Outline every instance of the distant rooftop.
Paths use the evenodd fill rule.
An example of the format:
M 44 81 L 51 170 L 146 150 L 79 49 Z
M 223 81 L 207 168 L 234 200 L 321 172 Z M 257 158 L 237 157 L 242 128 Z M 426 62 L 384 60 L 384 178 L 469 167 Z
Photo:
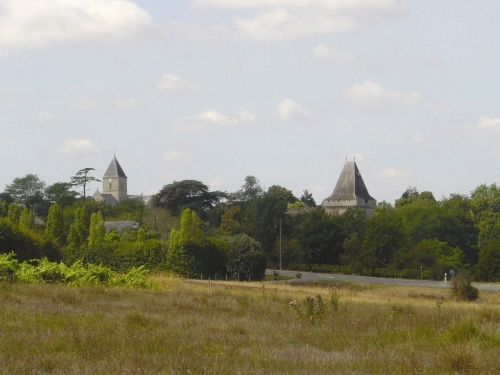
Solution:
M 355 200 L 359 198 L 366 200 L 374 200 L 374 198 L 370 196 L 355 161 L 346 161 L 340 176 L 333 192 L 326 200 Z
M 103 177 L 103 178 L 116 177 L 122 177 L 127 178 L 122 168 L 116 158 L 116 156 L 114 156 Z

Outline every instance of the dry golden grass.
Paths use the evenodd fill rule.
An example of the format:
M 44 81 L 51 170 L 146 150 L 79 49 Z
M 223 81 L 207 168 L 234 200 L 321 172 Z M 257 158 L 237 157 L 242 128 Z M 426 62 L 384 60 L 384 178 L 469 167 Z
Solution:
M 292 374 L 497 374 L 500 363 L 500 301 L 497 294 L 484 292 L 477 303 L 452 302 L 448 291 L 433 289 L 335 284 L 340 296 L 338 311 L 331 306 L 329 286 L 225 282 L 191 281 L 155 275 L 160 290 L 132 290 L 96 287 L 76 288 L 53 285 L 3 285 L 0 290 L 0 374 Z M 305 296 L 319 296 L 325 303 L 324 309 L 311 320 L 305 302 Z M 297 308 L 289 306 L 294 299 Z

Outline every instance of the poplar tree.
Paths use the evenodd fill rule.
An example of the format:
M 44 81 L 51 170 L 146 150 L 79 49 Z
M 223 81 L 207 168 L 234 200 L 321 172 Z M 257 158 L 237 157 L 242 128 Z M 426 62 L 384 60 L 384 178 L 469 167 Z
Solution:
M 172 228 L 169 239 L 169 249 L 167 255 L 167 267 L 175 273 L 183 275 L 195 273 L 194 264 L 195 260 L 188 252 L 188 247 L 192 245 L 201 245 L 203 238 L 203 231 L 199 228 L 200 224 L 200 220 L 194 211 L 186 208 L 181 214 L 179 231 Z
M 74 221 L 70 228 L 69 234 L 67 239 L 68 247 L 74 250 L 79 249 L 81 245 L 86 243 L 88 232 L 86 225 L 87 212 L 84 206 L 76 210 L 75 215 Z
M 60 208 L 59 204 L 55 203 L 50 207 L 48 214 L 47 220 L 44 232 L 47 237 L 52 239 L 56 241 L 57 243 L 62 244 L 64 240 L 64 221 L 62 212 Z
M 106 231 L 105 230 L 104 220 L 100 211 L 96 213 L 92 213 L 90 223 L 89 233 L 88 240 L 88 244 L 89 248 L 93 248 L 101 246 L 104 244 Z
M 8 206 L 8 212 L 7 216 L 9 220 L 16 224 L 19 224 L 19 219 L 22 211 L 22 207 L 19 205 L 13 203 Z
M 26 207 L 21 211 L 21 213 L 19 217 L 19 226 L 24 228 L 29 229 L 33 228 L 35 225 L 35 217 L 33 212 Z

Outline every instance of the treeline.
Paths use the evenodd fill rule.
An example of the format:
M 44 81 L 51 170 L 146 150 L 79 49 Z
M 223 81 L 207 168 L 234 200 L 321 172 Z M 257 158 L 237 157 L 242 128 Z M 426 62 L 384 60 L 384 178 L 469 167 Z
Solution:
M 442 279 L 445 273 L 465 272 L 477 280 L 500 281 L 500 189 L 496 184 L 479 186 L 468 196 L 455 194 L 437 201 L 431 192 L 421 192 L 409 187 L 394 204 L 380 202 L 373 217 L 367 218 L 363 210 L 352 208 L 341 216 L 328 216 L 307 191 L 299 198 L 286 188 L 276 185 L 264 190 L 254 176 L 247 176 L 241 190 L 232 193 L 212 191 L 200 181 L 186 180 L 167 185 L 145 206 L 140 200 L 126 200 L 113 207 L 78 195 L 71 184 L 58 183 L 58 194 L 48 194 L 44 183 L 29 196 L 24 188 L 10 189 L 14 183 L 37 175 L 29 175 L 14 182 L 0 195 L 0 253 L 14 252 L 19 260 L 46 258 L 71 264 L 78 262 L 103 265 L 119 272 L 143 265 L 150 270 L 166 270 L 188 277 L 250 279 L 261 279 L 266 268 L 323 271 L 375 276 Z M 130 220 L 139 223 L 138 228 L 106 231 L 104 222 L 113 220 Z M 45 222 L 44 226 L 35 225 L 35 212 Z

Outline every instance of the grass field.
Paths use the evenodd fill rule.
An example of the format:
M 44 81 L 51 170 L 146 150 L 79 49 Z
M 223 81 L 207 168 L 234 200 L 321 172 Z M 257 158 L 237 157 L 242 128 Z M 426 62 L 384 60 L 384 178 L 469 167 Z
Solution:
M 75 288 L 53 285 L 0 285 L 0 374 L 460 374 L 497 374 L 500 367 L 500 294 L 483 292 L 476 303 L 454 302 L 447 290 L 343 284 L 316 285 L 310 284 L 211 282 L 189 281 L 157 276 L 155 281 L 161 286 L 158 290 L 138 290 L 96 287 Z

